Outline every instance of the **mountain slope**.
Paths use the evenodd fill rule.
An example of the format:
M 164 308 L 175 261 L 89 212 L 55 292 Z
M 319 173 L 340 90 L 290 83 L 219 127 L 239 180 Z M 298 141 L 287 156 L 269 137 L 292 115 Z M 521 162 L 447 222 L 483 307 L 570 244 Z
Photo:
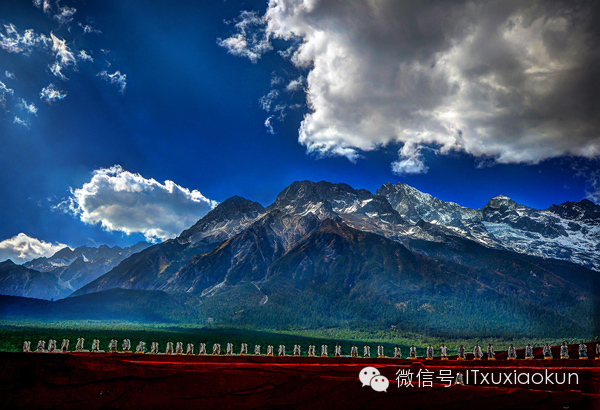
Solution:
M 41 272 L 18 265 L 9 260 L 7 260 L 0 265 L 0 295 L 21 296 L 42 299 L 58 299 L 68 296 L 71 292 L 60 286 L 58 278 L 54 274 L 46 272 Z
M 90 247 L 84 246 L 73 249 L 66 247 L 60 250 L 50 257 L 44 257 L 38 258 L 24 264 L 23 269 L 11 271 L 11 276 L 4 272 L 4 294 L 19 296 L 33 296 L 48 299 L 66 297 L 74 291 L 106 273 L 130 256 L 150 246 L 147 242 L 140 242 L 130 247 L 122 248 L 117 246 L 111 247 L 104 245 L 97 247 Z
M 590 275 L 570 294 L 563 294 L 564 285 L 574 285 L 550 272 L 539 273 L 538 281 L 530 281 L 529 271 L 526 275 L 509 276 L 501 272 L 439 261 L 411 252 L 398 243 L 370 233 L 358 231 L 336 221 L 327 220 L 321 228 L 304 239 L 270 266 L 268 276 L 259 283 L 261 291 L 268 296 L 268 302 L 260 308 L 271 307 L 272 315 L 256 309 L 246 311 L 245 320 L 263 320 L 265 325 L 277 315 L 285 315 L 287 322 L 308 326 L 330 326 L 359 321 L 433 332 L 472 331 L 499 331 L 510 322 L 540 333 L 545 325 L 554 330 L 592 326 L 591 316 L 598 298 L 586 288 L 590 283 Z M 576 312 L 588 312 L 583 322 L 576 317 L 565 318 L 559 311 L 548 307 L 559 304 Z M 544 322 L 537 322 L 540 315 L 544 316 Z M 583 296 L 585 301 L 576 299 Z
M 386 183 L 375 194 L 385 196 L 396 211 L 403 217 L 415 224 L 412 229 L 404 232 L 403 236 L 415 239 L 433 239 L 418 221 L 422 220 L 429 223 L 428 228 L 438 227 L 445 228 L 447 233 L 475 241 L 489 248 L 507 249 L 518 253 L 568 261 L 596 270 L 600 270 L 600 207 L 587 200 L 578 203 L 568 202 L 561 205 L 554 205 L 546 210 L 538 210 L 518 204 L 508 197 L 501 195 L 491 199 L 482 209 L 467 208 L 451 202 L 446 202 L 419 191 L 405 184 L 394 185 Z
M 107 320 L 112 321 L 117 320 L 166 323 L 189 322 L 198 322 L 198 302 L 195 298 L 180 294 L 170 294 L 159 291 L 150 291 L 119 289 L 110 290 L 77 297 L 67 298 L 51 302 L 46 300 L 0 295 L 0 317 L 25 317 L 29 319 L 50 320 Z
M 463 239 L 463 252 L 480 263 L 470 262 L 472 266 L 431 258 L 408 250 L 403 245 L 379 235 L 350 228 L 339 220 L 313 218 L 314 227 L 287 249 L 270 228 L 278 223 L 281 212 L 274 213 L 227 241 L 220 247 L 191 261 L 180 273 L 181 277 L 168 283 L 168 296 L 180 301 L 184 294 L 188 299 L 179 306 L 169 302 L 172 309 L 182 309 L 182 322 L 195 316 L 202 324 L 210 319 L 222 323 L 285 328 L 289 327 L 356 326 L 384 329 L 394 326 L 403 330 L 456 337 L 483 334 L 505 335 L 584 334 L 594 328 L 594 313 L 599 300 L 592 290 L 597 284 L 596 274 L 584 268 L 570 278 L 558 275 L 551 263 L 531 256 L 527 261 L 509 251 L 497 251 L 500 255 L 486 259 L 488 249 Z M 508 267 L 497 269 L 490 261 L 501 261 L 506 254 L 516 255 Z M 127 301 L 127 309 L 147 311 Z M 83 296 L 100 298 L 106 291 Z M 547 266 L 537 266 L 535 262 L 547 262 Z
M 258 218 L 265 210 L 260 204 L 240 197 L 236 196 L 224 201 L 206 215 L 190 228 L 182 232 L 179 237 L 153 246 L 127 259 L 108 273 L 74 292 L 74 296 L 113 288 L 136 289 L 160 289 L 166 286 L 168 280 L 174 275 L 188 262 L 197 255 L 202 255 L 211 251 L 224 241 L 240 232 Z
M 561 205 L 554 205 L 546 210 L 536 210 L 516 203 L 508 197 L 500 196 L 491 200 L 482 210 L 484 224 L 487 230 L 508 249 L 520 253 L 569 261 L 600 271 L 600 220 L 597 216 L 600 211 L 600 206 L 592 204 L 590 201 L 584 200 L 578 203 L 568 202 Z M 597 215 L 590 219 L 589 215 Z
M 66 297 L 75 290 L 106 273 L 123 260 L 148 246 L 144 241 L 126 248 L 102 246 L 95 248 L 84 246 L 74 249 L 66 247 L 60 250 L 50 257 L 38 258 L 26 263 L 22 266 L 6 261 L 0 264 L 0 294 L 48 299 L 57 299 Z
M 242 231 L 246 227 L 252 223 L 261 215 L 265 213 L 264 207 L 258 203 L 238 196 L 234 196 L 225 200 L 190 228 L 182 232 L 178 238 L 178 242 L 183 243 L 194 243 L 202 240 L 208 238 L 214 243 L 223 241 Z
M 224 287 L 236 285 L 242 282 L 251 283 L 260 291 L 256 284 L 265 278 L 271 263 L 283 255 L 298 241 L 318 227 L 322 223 L 314 214 L 285 214 L 278 210 L 273 210 L 245 231 L 227 241 L 211 253 L 194 258 L 175 275 L 163 289 L 167 290 L 193 292 L 209 295 Z

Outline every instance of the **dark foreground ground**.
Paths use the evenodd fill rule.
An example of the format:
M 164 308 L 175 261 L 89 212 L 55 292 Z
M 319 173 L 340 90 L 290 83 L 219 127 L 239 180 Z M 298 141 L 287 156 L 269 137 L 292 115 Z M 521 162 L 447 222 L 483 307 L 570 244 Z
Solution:
M 151 355 L 88 353 L 34 353 L 0 352 L 0 408 L 130 408 L 301 409 L 447 409 L 600 409 L 600 360 L 531 360 L 463 361 L 376 359 L 286 357 Z M 391 382 L 386 392 L 379 392 L 359 381 L 359 374 L 366 365 L 375 367 Z M 467 385 L 446 387 L 459 371 L 470 376 Z M 481 383 L 482 373 L 494 374 L 499 384 Z M 570 383 L 556 384 L 564 375 Z M 408 375 L 411 379 L 413 387 L 406 387 Z M 419 384 L 419 370 L 426 387 Z M 551 385 L 545 378 L 549 373 Z

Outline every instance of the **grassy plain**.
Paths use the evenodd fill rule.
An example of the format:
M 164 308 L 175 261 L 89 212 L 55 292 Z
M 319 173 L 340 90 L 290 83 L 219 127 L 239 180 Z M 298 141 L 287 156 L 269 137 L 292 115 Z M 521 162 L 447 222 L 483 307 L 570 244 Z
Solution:
M 386 355 L 391 357 L 395 345 L 400 345 L 404 357 L 408 354 L 409 346 L 413 344 L 418 348 L 419 355 L 424 355 L 426 347 L 431 343 L 437 351 L 443 342 L 448 346 L 450 355 L 455 353 L 458 346 L 463 343 L 469 352 L 475 343 L 480 344 L 484 350 L 488 343 L 493 343 L 496 351 L 505 350 L 511 342 L 519 349 L 529 343 L 541 345 L 546 342 L 559 345 L 562 338 L 550 339 L 506 339 L 494 337 L 488 337 L 461 339 L 445 339 L 423 335 L 399 332 L 393 329 L 358 329 L 330 328 L 289 330 L 242 328 L 237 327 L 180 325 L 160 323 L 147 323 L 120 321 L 97 321 L 89 320 L 49 322 L 4 319 L 0 321 L 0 351 L 21 351 L 24 340 L 29 339 L 34 350 L 39 339 L 55 338 L 59 347 L 63 338 L 70 339 L 70 350 L 73 350 L 77 337 L 85 337 L 85 348 L 89 349 L 94 338 L 99 338 L 101 349 L 108 350 L 108 343 L 114 336 L 119 342 L 119 349 L 124 338 L 129 338 L 134 348 L 140 340 L 146 342 L 148 348 L 153 340 L 158 341 L 160 352 L 164 351 L 167 341 L 181 341 L 185 344 L 189 342 L 194 343 L 196 355 L 199 343 L 204 342 L 211 353 L 213 343 L 220 343 L 223 353 L 227 342 L 234 343 L 236 354 L 242 342 L 248 343 L 249 354 L 253 352 L 255 344 L 260 344 L 264 355 L 267 344 L 273 344 L 277 353 L 277 346 L 282 343 L 286 346 L 286 353 L 290 355 L 294 344 L 299 343 L 305 356 L 308 344 L 315 344 L 319 353 L 321 344 L 328 344 L 330 356 L 338 342 L 342 347 L 343 354 L 349 354 L 352 344 L 358 345 L 361 356 L 365 344 L 370 344 L 372 357 L 376 355 L 376 345 L 380 343 L 384 346 Z

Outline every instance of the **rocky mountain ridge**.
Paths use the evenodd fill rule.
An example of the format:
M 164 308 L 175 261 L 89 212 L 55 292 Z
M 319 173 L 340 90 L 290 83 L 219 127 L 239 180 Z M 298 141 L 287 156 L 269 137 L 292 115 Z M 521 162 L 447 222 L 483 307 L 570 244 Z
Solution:
M 121 262 L 136 253 L 150 246 L 147 242 L 140 242 L 130 247 L 122 248 L 117 246 L 111 247 L 104 245 L 97 247 L 84 246 L 73 249 L 66 247 L 58 251 L 50 257 L 37 258 L 22 265 L 16 265 L 10 260 L 0 263 L 0 294 L 31 297 L 43 299 L 56 299 L 63 298 L 114 268 Z
M 545 210 L 538 210 L 522 205 L 503 195 L 493 198 L 481 209 L 466 208 L 454 203 L 442 201 L 428 194 L 424 194 L 405 184 L 385 184 L 375 194 L 384 195 L 401 216 L 416 222 L 420 219 L 438 227 L 449 229 L 457 236 L 472 240 L 490 248 L 511 250 L 518 253 L 572 262 L 596 270 L 600 270 L 600 206 L 586 199 L 579 202 L 568 202 L 558 205 L 553 205 Z M 415 232 L 413 238 L 420 235 L 420 232 Z

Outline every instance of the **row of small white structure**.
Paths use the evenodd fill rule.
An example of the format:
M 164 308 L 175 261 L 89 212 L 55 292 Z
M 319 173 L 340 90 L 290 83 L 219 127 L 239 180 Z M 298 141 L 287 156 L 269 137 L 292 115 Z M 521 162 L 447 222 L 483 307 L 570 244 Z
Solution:
M 188 342 L 185 348 L 181 340 L 175 343 L 167 342 L 165 353 L 159 353 L 159 343 L 153 340 L 149 354 L 171 354 L 194 355 L 194 344 Z M 58 349 L 56 340 L 50 338 L 47 347 L 45 340 L 40 340 L 34 352 L 47 353 L 69 352 L 69 339 L 63 338 L 60 349 Z M 100 342 L 98 338 L 93 339 L 91 349 L 84 350 L 84 337 L 78 337 L 75 352 L 90 352 L 102 353 L 107 352 L 100 349 Z M 126 338 L 123 340 L 121 353 L 133 353 L 130 340 Z M 107 351 L 111 353 L 119 353 L 117 339 L 113 338 L 109 343 Z M 484 357 L 481 347 L 476 344 L 473 350 L 473 360 L 480 360 Z M 560 348 L 560 359 L 569 359 L 568 346 L 564 341 Z M 515 347 L 511 344 L 507 352 L 507 360 L 518 359 Z M 582 341 L 578 350 L 580 359 L 587 359 L 587 347 Z M 543 348 L 543 359 L 553 359 L 550 345 L 546 344 Z M 147 353 L 145 342 L 140 341 L 136 348 L 134 353 L 139 354 Z M 525 348 L 525 359 L 534 359 L 533 348 L 528 344 Z M 459 346 L 457 360 L 466 360 L 466 351 L 463 345 Z M 493 347 L 490 343 L 487 349 L 487 360 L 495 360 L 495 353 Z M 430 344 L 426 351 L 425 359 L 434 359 L 435 350 Z M 307 353 L 309 357 L 317 357 L 315 344 L 309 344 Z M 222 355 L 220 343 L 213 343 L 212 355 Z M 226 343 L 225 355 L 235 355 L 233 343 Z M 241 343 L 238 355 L 248 355 L 248 347 L 246 343 Z M 303 348 L 298 344 L 294 344 L 292 356 L 300 356 Z M 320 357 L 329 357 L 327 344 L 321 344 Z M 200 343 L 198 355 L 209 355 L 205 343 Z M 442 344 L 440 350 L 442 360 L 448 360 L 447 347 Z M 334 357 L 342 357 L 342 351 L 340 344 L 335 344 L 334 349 Z M 386 358 L 383 345 L 379 344 L 377 348 L 377 357 Z M 280 344 L 276 356 L 286 356 L 286 348 L 284 344 Z M 363 349 L 363 357 L 367 358 L 371 357 L 371 349 L 369 345 L 365 345 Z M 32 352 L 30 340 L 25 340 L 23 346 L 23 352 Z M 417 359 L 417 350 L 414 345 L 410 347 L 409 358 Z M 402 358 L 400 346 L 395 345 L 393 358 Z M 270 343 L 266 348 L 266 356 L 274 356 L 274 347 Z M 350 357 L 359 357 L 358 349 L 355 345 L 351 347 Z M 256 344 L 254 348 L 254 355 L 262 355 L 261 344 Z M 596 343 L 596 360 L 600 360 L 600 343 Z

